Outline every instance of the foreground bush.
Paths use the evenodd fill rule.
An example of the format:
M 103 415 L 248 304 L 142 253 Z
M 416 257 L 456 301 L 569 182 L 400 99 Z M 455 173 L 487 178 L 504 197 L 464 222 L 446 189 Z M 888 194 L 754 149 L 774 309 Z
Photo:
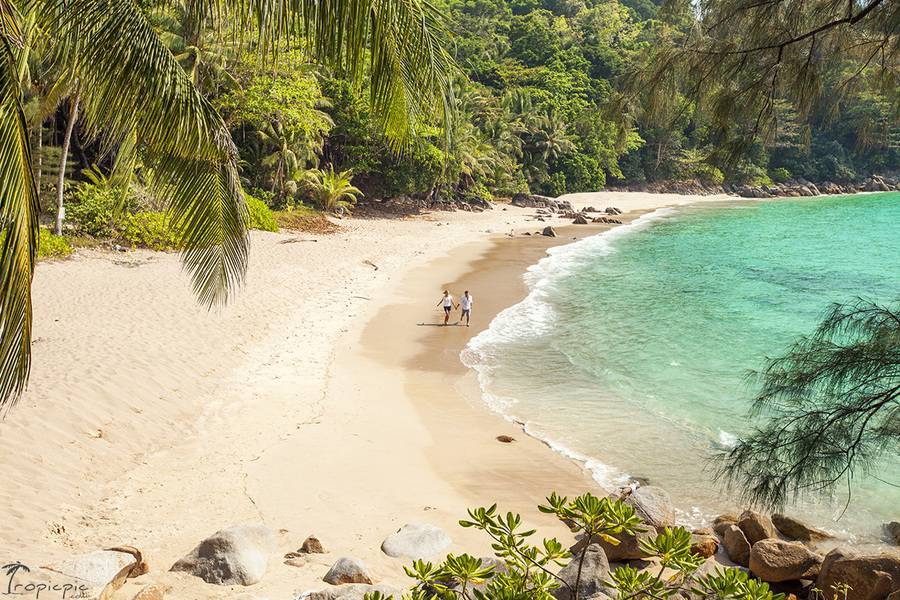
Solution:
M 115 232 L 115 219 L 116 211 L 121 199 L 121 192 L 112 186 L 102 186 L 89 183 L 82 183 L 77 185 L 70 201 L 66 207 L 66 221 L 73 226 L 77 233 L 94 237 L 112 237 Z
M 640 541 L 641 549 L 655 565 L 653 571 L 626 566 L 617 567 L 601 582 L 596 582 L 596 566 L 587 556 L 598 549 L 593 544 L 601 540 L 617 546 L 622 538 L 651 529 L 642 524 L 633 507 L 620 500 L 596 497 L 588 493 L 571 500 L 554 494 L 547 498 L 547 504 L 538 507 L 541 512 L 554 515 L 581 540 L 574 548 L 581 548 L 574 556 L 556 538 L 544 539 L 538 544 L 530 543 L 535 530 L 524 530 L 520 515 L 511 513 L 501 514 L 495 506 L 470 510 L 468 519 L 459 522 L 462 527 L 479 529 L 490 537 L 497 560 L 489 562 L 466 554 L 449 556 L 441 565 L 418 560 L 405 572 L 417 582 L 404 598 L 408 600 L 442 599 L 496 600 L 580 600 L 607 595 L 617 600 L 672 600 L 692 597 L 725 600 L 783 600 L 785 595 L 773 593 L 768 584 L 749 577 L 747 573 L 735 568 L 718 569 L 702 574 L 698 572 L 705 559 L 691 552 L 691 533 L 682 527 L 666 528 L 658 536 Z M 384 600 L 385 596 L 377 592 L 366 595 L 367 600 Z

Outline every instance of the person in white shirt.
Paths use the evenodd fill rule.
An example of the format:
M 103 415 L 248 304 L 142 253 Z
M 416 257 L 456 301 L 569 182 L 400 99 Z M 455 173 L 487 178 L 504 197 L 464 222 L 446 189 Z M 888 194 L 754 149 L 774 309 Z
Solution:
M 460 321 L 465 318 L 467 328 L 469 325 L 470 317 L 473 301 L 473 297 L 470 295 L 468 290 L 466 290 L 460 300 L 459 306 L 462 306 L 462 311 Z
M 436 306 L 440 306 L 443 305 L 444 313 L 445 313 L 443 326 L 446 326 L 448 324 L 450 313 L 453 307 L 453 297 L 449 294 L 448 290 L 444 290 L 443 297 L 439 301 Z

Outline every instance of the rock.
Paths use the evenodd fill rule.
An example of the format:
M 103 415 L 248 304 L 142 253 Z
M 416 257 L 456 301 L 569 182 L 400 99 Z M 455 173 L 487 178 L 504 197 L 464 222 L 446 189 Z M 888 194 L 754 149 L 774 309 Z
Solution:
M 645 524 L 661 529 L 665 527 L 675 527 L 675 514 L 673 505 L 667 492 L 657 486 L 641 486 L 636 489 L 625 501 L 634 507 L 638 516 L 642 519 Z
M 623 214 L 621 210 L 615 207 L 607 207 L 604 212 L 607 214 L 612 215 L 618 215 Z
M 102 587 L 108 584 L 123 568 L 135 562 L 134 555 L 128 553 L 111 550 L 101 550 L 75 556 L 47 566 L 43 568 L 78 580 L 94 587 Z
M 890 541 L 892 541 L 896 545 L 900 545 L 900 522 L 894 521 L 884 525 L 884 529 Z
M 718 549 L 719 543 L 716 537 L 709 535 L 702 535 L 692 534 L 691 552 L 697 554 L 705 558 L 713 557 Z
M 847 600 L 881 600 L 900 591 L 900 553 L 888 553 L 865 555 L 843 547 L 834 549 L 825 556 L 815 585 L 827 595 L 831 593 L 832 586 L 846 584 L 851 588 L 847 595 Z
M 771 519 L 767 516 L 752 510 L 746 510 L 741 514 L 738 525 L 745 535 L 748 542 L 752 545 L 763 539 L 772 538 L 777 538 L 777 533 L 774 525 Z
M 579 213 L 580 214 L 577 214 L 573 222 L 573 224 L 587 224 L 590 222 L 589 221 L 583 214 Z
M 429 524 L 407 524 L 395 533 L 389 536 L 383 541 L 381 548 L 384 553 L 392 557 L 403 557 L 415 559 L 428 558 L 441 554 L 452 542 L 449 536 L 441 529 Z
M 547 226 L 542 230 L 541 235 L 549 237 L 557 237 L 557 233 L 555 231 L 551 226 Z
M 312 553 L 321 554 L 327 552 L 319 539 L 314 535 L 310 535 L 304 541 L 299 550 L 299 552 L 309 554 L 314 554 Z
M 569 585 L 562 586 L 552 593 L 557 600 L 573 600 L 574 596 L 572 592 L 575 586 L 580 564 L 581 564 L 581 576 L 578 587 L 577 592 L 579 598 L 592 598 L 600 594 L 610 594 L 611 590 L 604 585 L 604 581 L 608 578 L 610 569 L 608 560 L 602 548 L 597 544 L 591 544 L 587 549 L 583 562 L 580 563 L 580 556 L 575 556 L 557 575 Z
M 595 541 L 593 545 L 599 545 L 603 550 L 607 560 L 612 562 L 628 560 L 634 560 L 643 558 L 647 555 L 640 549 L 640 542 L 652 540 L 656 534 L 651 528 L 643 532 L 639 532 L 633 535 L 619 534 L 613 536 L 620 542 L 616 545 L 601 539 Z M 574 555 L 579 555 L 584 547 L 586 539 L 582 537 L 577 543 L 570 548 L 570 552 Z
M 364 596 L 369 593 L 380 592 L 386 597 L 392 596 L 396 599 L 400 598 L 402 593 L 400 590 L 384 584 L 373 585 L 367 584 L 344 584 L 312 592 L 305 596 L 309 600 L 363 600 Z
M 198 544 L 189 554 L 178 561 L 171 567 L 171 571 L 187 572 L 202 579 L 208 583 L 220 585 L 253 585 L 261 580 L 267 569 L 269 555 L 275 552 L 276 536 L 272 530 L 262 525 L 241 525 L 231 527 L 215 533 Z
M 132 600 L 164 600 L 167 593 L 171 590 L 171 586 L 162 584 L 149 584 L 143 588 L 134 596 Z
M 763 539 L 753 545 L 750 553 L 749 566 L 752 573 L 761 580 L 772 583 L 814 578 L 818 575 L 819 568 L 823 560 L 822 556 L 813 552 L 801 543 L 785 541 L 778 539 Z
M 337 585 L 351 583 L 356 583 L 373 584 L 372 578 L 366 566 L 360 561 L 356 559 L 348 557 L 342 557 L 335 562 L 323 578 L 325 582 L 333 585 Z
M 729 524 L 726 528 L 723 537 L 723 543 L 727 554 L 730 560 L 736 564 L 746 567 L 749 565 L 751 546 L 743 532 L 737 525 Z
M 798 540 L 806 542 L 816 542 L 831 538 L 832 536 L 823 531 L 806 524 L 799 520 L 780 513 L 774 513 L 771 518 L 774 525 L 784 536 L 793 540 Z
M 496 437 L 496 440 L 502 443 L 511 443 L 515 441 L 515 438 L 512 437 L 507 435 L 500 435 Z
M 729 525 L 736 525 L 739 519 L 737 516 L 729 514 L 723 514 L 716 517 L 713 522 L 713 531 L 720 536 L 724 536 L 725 531 Z

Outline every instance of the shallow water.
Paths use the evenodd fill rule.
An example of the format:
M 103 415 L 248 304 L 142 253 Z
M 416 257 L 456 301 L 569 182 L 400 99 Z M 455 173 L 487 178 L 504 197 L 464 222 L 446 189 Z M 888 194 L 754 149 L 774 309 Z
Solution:
M 611 486 L 641 476 L 667 489 L 682 511 L 681 519 L 693 524 L 735 504 L 712 479 L 710 457 L 733 442 L 750 425 L 746 415 L 754 388 L 746 373 L 762 366 L 766 357 L 780 354 L 796 336 L 811 332 L 830 303 L 854 300 L 858 296 L 886 303 L 900 297 L 900 193 L 766 202 L 731 206 L 664 209 L 610 232 L 555 249 L 525 275 L 532 293 L 521 303 L 504 311 L 463 351 L 462 360 L 478 371 L 486 401 L 496 410 L 526 423 L 527 431 L 548 441 L 556 449 L 586 463 L 600 483 Z M 795 508 L 825 528 L 861 542 L 879 537 L 881 523 L 900 518 L 900 488 L 870 478 L 858 477 L 848 511 L 837 521 L 848 499 L 841 489 L 833 499 L 806 498 Z M 900 484 L 900 457 L 888 456 L 878 470 L 881 479 Z

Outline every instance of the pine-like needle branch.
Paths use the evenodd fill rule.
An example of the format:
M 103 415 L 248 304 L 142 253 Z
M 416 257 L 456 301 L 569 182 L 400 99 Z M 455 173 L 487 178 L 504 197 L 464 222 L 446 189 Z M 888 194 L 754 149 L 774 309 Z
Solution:
M 778 507 L 804 493 L 831 492 L 843 481 L 851 491 L 854 474 L 868 472 L 884 457 L 897 457 L 900 449 L 900 306 L 881 306 L 861 299 L 849 305 L 833 305 L 813 334 L 797 341 L 784 356 L 771 361 L 760 375 L 761 388 L 754 401 L 754 416 L 763 419 L 762 423 L 721 458 L 718 473 L 749 502 L 771 508 Z

